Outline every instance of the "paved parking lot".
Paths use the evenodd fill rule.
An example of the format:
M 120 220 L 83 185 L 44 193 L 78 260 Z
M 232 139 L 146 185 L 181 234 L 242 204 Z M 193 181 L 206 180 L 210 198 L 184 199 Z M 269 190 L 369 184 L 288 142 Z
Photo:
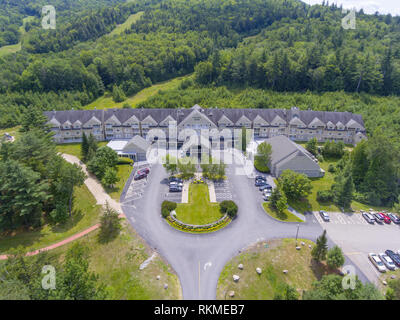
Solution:
M 326 230 L 329 237 L 342 248 L 344 253 L 349 256 L 354 263 L 360 268 L 371 282 L 377 283 L 380 274 L 371 263 L 368 258 L 368 253 L 381 253 L 388 249 L 395 251 L 400 250 L 400 226 L 392 223 L 390 225 L 384 224 L 370 224 L 365 221 L 361 214 L 357 213 L 352 214 L 338 213 L 329 213 L 331 222 L 324 222 L 317 211 L 312 215 L 308 215 L 306 219 L 311 219 L 311 223 L 320 224 Z
M 221 202 L 225 200 L 233 200 L 233 196 L 231 188 L 231 186 L 228 179 L 221 182 L 214 182 L 214 187 L 216 196 L 216 200 L 217 202 Z
M 150 169 L 150 173 L 147 178 L 141 180 L 135 181 L 133 178 L 128 188 L 125 195 L 123 202 L 124 205 L 133 205 L 135 201 L 136 201 L 142 198 L 144 194 L 146 186 L 147 186 L 148 180 L 151 176 L 151 165 L 150 165 L 146 162 L 140 162 L 135 165 L 133 171 L 135 172 L 139 170 L 144 168 L 148 168 Z
M 179 203 L 183 202 L 182 201 L 182 192 L 169 192 L 169 189 L 167 184 L 165 187 L 165 192 L 164 194 L 165 200 L 174 202 Z

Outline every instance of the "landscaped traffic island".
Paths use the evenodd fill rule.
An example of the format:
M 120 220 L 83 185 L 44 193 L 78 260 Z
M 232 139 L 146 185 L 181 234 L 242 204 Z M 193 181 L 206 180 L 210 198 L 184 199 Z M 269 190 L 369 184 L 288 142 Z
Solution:
M 262 205 L 265 212 L 273 218 L 284 222 L 303 222 L 303 221 L 291 213 L 290 211 L 286 209 L 282 212 L 281 213 L 273 207 L 270 203 L 266 202 L 265 201 Z
M 220 203 L 211 203 L 210 201 L 208 185 L 204 183 L 192 183 L 189 187 L 189 202 L 178 204 L 171 202 L 165 201 L 162 206 L 162 214 L 163 216 L 171 226 L 181 231 L 192 233 L 205 233 L 217 231 L 228 225 L 236 215 L 238 209 L 236 205 L 233 201 L 224 201 Z

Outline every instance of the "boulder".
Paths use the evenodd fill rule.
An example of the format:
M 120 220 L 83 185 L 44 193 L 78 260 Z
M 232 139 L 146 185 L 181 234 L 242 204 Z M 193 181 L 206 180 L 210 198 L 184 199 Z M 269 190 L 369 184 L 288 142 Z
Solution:
M 160 280 L 160 275 L 157 275 L 156 279 L 159 280 Z
M 234 291 L 229 291 L 228 295 L 230 296 L 228 297 L 234 297 L 235 293 Z
M 236 282 L 238 282 L 240 278 L 238 275 L 233 275 L 233 280 Z
M 239 264 L 238 267 L 238 269 L 243 270 L 243 264 Z
M 305 242 L 301 242 L 301 245 L 304 246 L 305 244 Z
M 297 246 L 296 249 L 297 250 L 301 250 L 301 247 Z
M 397 276 L 393 275 L 392 274 L 391 279 L 396 279 L 396 277 Z
M 310 244 L 309 246 L 310 250 L 312 247 Z
M 260 275 L 262 272 L 261 268 L 256 268 L 257 275 L 258 273 Z
M 164 284 L 164 289 L 168 289 L 168 284 Z
M 283 273 L 286 274 L 288 273 L 288 270 L 284 269 L 286 270 L 283 270 Z
M 387 285 L 387 282 L 384 280 L 382 281 L 383 285 L 387 286 L 385 285 Z

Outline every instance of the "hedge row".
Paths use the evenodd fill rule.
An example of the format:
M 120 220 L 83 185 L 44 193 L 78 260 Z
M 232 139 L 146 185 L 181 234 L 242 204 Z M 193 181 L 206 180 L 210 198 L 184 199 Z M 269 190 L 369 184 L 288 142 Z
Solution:
M 211 225 L 203 226 L 192 226 L 181 223 L 179 221 L 175 220 L 170 216 L 168 216 L 167 219 L 168 223 L 172 226 L 179 230 L 186 232 L 199 233 L 206 233 L 216 231 L 220 229 L 229 223 L 232 220 L 227 216 L 225 216 L 224 219 L 219 220 L 217 223 Z

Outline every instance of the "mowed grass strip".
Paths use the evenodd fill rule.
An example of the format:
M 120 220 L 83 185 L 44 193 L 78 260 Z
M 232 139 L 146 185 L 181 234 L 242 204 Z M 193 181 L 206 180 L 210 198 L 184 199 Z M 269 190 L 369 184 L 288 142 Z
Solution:
M 130 28 L 132 24 L 139 20 L 140 18 L 144 13 L 144 11 L 142 11 L 137 13 L 136 13 L 129 16 L 125 22 L 117 26 L 113 31 L 109 33 L 110 36 L 117 35 L 121 34 L 121 33 Z
M 190 74 L 185 76 L 179 77 L 166 81 L 155 84 L 150 87 L 144 89 L 140 91 L 136 94 L 127 98 L 124 102 L 117 103 L 113 101 L 112 96 L 110 92 L 105 93 L 102 97 L 100 97 L 93 102 L 85 106 L 84 109 L 88 109 L 90 110 L 95 108 L 100 109 L 118 108 L 122 108 L 124 104 L 128 104 L 132 107 L 136 107 L 139 103 L 145 101 L 150 97 L 156 95 L 160 91 L 177 89 L 182 81 L 192 76 Z
M 303 222 L 302 220 L 297 217 L 287 210 L 286 210 L 282 213 L 280 213 L 267 202 L 264 202 L 262 205 L 267 214 L 276 219 L 285 222 Z
M 27 231 L 28 230 L 20 230 L 12 233 L 2 234 L 0 236 L 0 254 L 9 253 L 11 249 L 15 249 L 22 245 L 24 253 L 45 247 L 63 240 L 92 226 L 99 222 L 99 217 L 101 213 L 101 206 L 97 205 L 95 199 L 85 185 L 78 188 L 75 188 L 72 218 L 62 225 L 55 225 L 47 224 L 39 229 Z
M 22 46 L 22 40 L 23 42 L 26 36 L 25 27 L 26 22 L 30 22 L 34 20 L 35 17 L 33 16 L 28 16 L 23 19 L 23 24 L 24 25 L 20 26 L 19 31 L 21 35 L 21 39 L 19 43 L 11 45 L 0 47 L 0 57 L 2 57 L 9 54 L 15 53 L 21 50 Z
M 176 218 L 182 222 L 193 225 L 203 225 L 212 223 L 222 218 L 222 214 L 218 203 L 210 203 L 209 196 L 209 190 L 207 184 L 190 184 L 189 191 L 189 203 L 185 204 L 177 204 L 176 214 L 177 214 Z
M 281 290 L 283 284 L 286 283 L 296 288 L 301 296 L 302 290 L 309 290 L 313 282 L 321 278 L 323 274 L 328 274 L 326 266 L 322 264 L 315 263 L 312 259 L 309 245 L 314 246 L 312 241 L 299 239 L 297 243 L 305 242 L 305 246 L 301 246 L 301 250 L 296 250 L 296 243 L 295 239 L 277 239 L 266 242 L 261 242 L 249 248 L 239 255 L 233 258 L 224 268 L 220 276 L 217 289 L 217 299 L 253 300 L 269 300 L 273 299 L 275 294 Z M 239 275 L 240 279 L 237 283 L 233 281 L 233 275 Z M 228 295 L 229 291 L 234 291 L 235 295 L 232 299 Z M 258 275 L 255 268 L 262 268 L 262 274 Z M 243 270 L 238 269 L 238 264 L 243 264 Z M 283 270 L 288 270 L 287 274 L 283 274 Z

